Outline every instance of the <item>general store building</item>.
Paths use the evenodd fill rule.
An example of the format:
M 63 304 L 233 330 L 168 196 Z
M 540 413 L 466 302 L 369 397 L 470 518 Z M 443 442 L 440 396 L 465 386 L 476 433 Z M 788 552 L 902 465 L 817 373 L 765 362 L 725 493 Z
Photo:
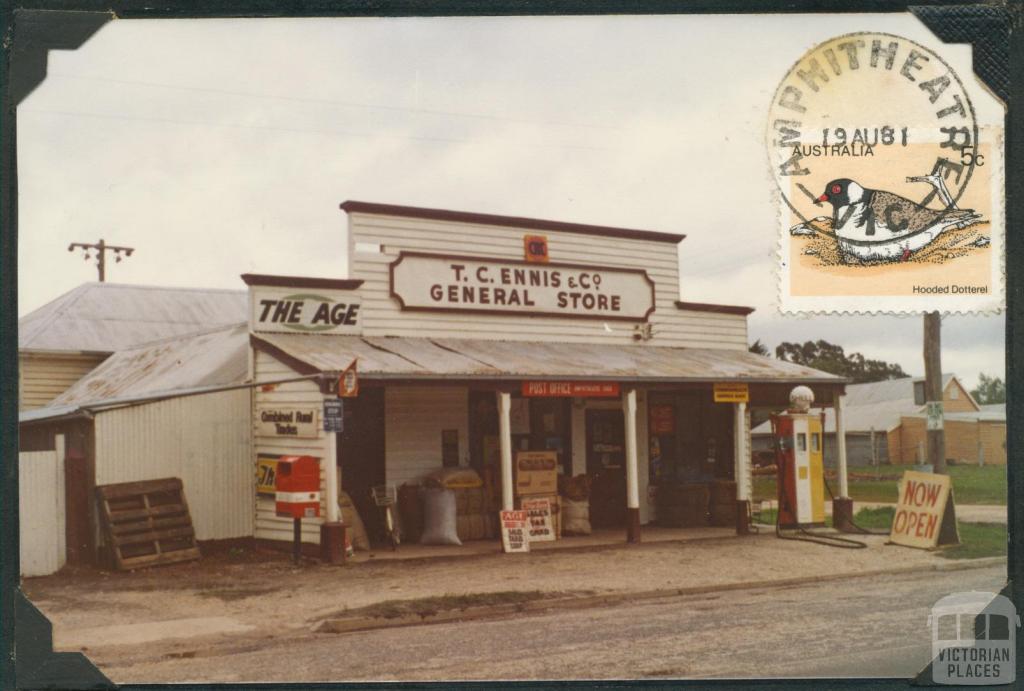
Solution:
M 657 521 L 673 488 L 732 482 L 733 501 L 750 499 L 750 407 L 785 408 L 795 385 L 811 387 L 817 406 L 838 406 L 845 380 L 819 371 L 748 352 L 747 307 L 687 301 L 678 261 L 682 234 L 346 201 L 347 264 L 330 277 L 247 274 L 247 323 L 222 322 L 119 351 L 44 408 L 21 413 L 22 450 L 31 454 L 53 449 L 57 437 L 82 439 L 81 453 L 66 456 L 56 499 L 62 532 L 37 572 L 68 561 L 88 561 L 103 547 L 92 496 L 97 484 L 181 477 L 198 540 L 247 537 L 290 543 L 293 523 L 276 515 L 270 471 L 281 456 L 310 455 L 320 464 L 322 516 L 303 521 L 303 542 L 317 545 L 324 520 L 336 521 L 339 487 L 349 494 L 363 517 L 372 517 L 371 486 L 413 484 L 444 467 L 474 468 L 496 490 L 493 511 L 514 506 L 512 465 L 520 451 L 553 452 L 561 476 L 591 476 L 590 519 L 595 529 L 615 529 L 638 541 L 642 525 Z M 343 433 L 326 433 L 321 418 L 324 401 L 335 399 L 338 374 L 354 365 L 358 374 L 358 396 L 345 399 Z
M 750 499 L 749 405 L 783 408 L 794 385 L 811 386 L 819 405 L 832 406 L 843 392 L 844 380 L 822 372 L 748 353 L 747 307 L 681 300 L 678 249 L 685 236 L 678 234 L 348 201 L 340 206 L 348 215 L 348 279 L 249 275 L 252 376 L 255 382 L 308 378 L 254 389 L 256 456 L 302 453 L 324 459 L 325 497 L 334 471 L 358 505 L 374 484 L 415 482 L 443 466 L 468 466 L 499 480 L 504 508 L 511 508 L 511 465 L 519 451 L 556 451 L 560 474 L 592 476 L 591 518 L 595 526 L 627 527 L 631 539 L 639 539 L 639 526 L 655 519 L 657 485 L 735 480 L 737 498 Z M 315 424 L 280 434 L 263 421 L 265 412 L 318 411 L 331 392 L 322 385 L 355 361 L 360 381 L 359 397 L 346 401 L 345 431 L 336 443 Z M 255 536 L 289 540 L 291 523 L 275 516 L 270 496 L 257 496 Z M 739 402 L 716 402 L 715 389 L 732 385 L 747 391 Z M 316 540 L 316 525 L 309 525 L 308 540 Z

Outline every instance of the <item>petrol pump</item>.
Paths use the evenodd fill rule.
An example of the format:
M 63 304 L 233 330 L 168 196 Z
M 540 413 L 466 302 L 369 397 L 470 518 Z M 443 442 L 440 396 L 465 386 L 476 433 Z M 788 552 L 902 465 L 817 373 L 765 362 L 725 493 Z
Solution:
M 813 393 L 807 386 L 797 386 L 790 394 L 790 408 L 785 412 L 772 415 L 772 426 L 777 468 L 778 508 L 778 528 L 795 528 L 823 527 L 825 522 L 823 462 L 823 433 L 821 416 L 810 413 L 810 406 L 813 401 Z

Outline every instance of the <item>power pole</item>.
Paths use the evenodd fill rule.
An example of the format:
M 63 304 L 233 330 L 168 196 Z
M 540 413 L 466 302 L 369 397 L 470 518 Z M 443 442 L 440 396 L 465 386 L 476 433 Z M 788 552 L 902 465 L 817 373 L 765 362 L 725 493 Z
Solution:
M 933 466 L 933 473 L 946 474 L 943 414 L 943 402 L 941 356 L 941 319 L 938 311 L 924 313 L 924 340 L 925 386 L 927 442 L 927 462 Z
M 91 259 L 90 250 L 96 250 L 96 261 L 98 272 L 100 282 L 105 282 L 106 268 L 106 252 L 111 251 L 115 253 L 115 262 L 121 262 L 123 258 L 121 253 L 123 252 L 125 257 L 131 256 L 135 248 L 121 246 L 109 245 L 101 238 L 96 244 L 73 242 L 68 247 L 68 251 L 71 252 L 78 248 L 83 249 L 85 261 Z

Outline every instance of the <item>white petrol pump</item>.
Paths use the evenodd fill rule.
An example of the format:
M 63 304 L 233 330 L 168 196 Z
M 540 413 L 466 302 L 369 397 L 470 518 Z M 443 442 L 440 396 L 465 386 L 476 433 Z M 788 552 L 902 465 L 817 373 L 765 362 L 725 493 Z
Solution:
M 797 386 L 790 394 L 791 407 L 783 413 L 772 415 L 772 431 L 777 466 L 778 508 L 778 527 L 783 528 L 798 528 L 821 527 L 825 526 L 823 456 L 823 429 L 821 416 L 810 412 L 810 406 L 814 399 L 813 392 L 807 386 Z

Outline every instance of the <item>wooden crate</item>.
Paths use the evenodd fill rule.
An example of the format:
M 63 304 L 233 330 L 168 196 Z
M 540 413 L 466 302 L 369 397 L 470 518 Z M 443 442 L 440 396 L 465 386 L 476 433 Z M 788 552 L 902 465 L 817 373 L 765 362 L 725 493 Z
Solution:
M 96 487 L 96 491 L 102 528 L 116 568 L 122 570 L 198 559 L 200 555 L 182 483 L 179 478 L 165 478 L 156 480 L 105 485 Z

